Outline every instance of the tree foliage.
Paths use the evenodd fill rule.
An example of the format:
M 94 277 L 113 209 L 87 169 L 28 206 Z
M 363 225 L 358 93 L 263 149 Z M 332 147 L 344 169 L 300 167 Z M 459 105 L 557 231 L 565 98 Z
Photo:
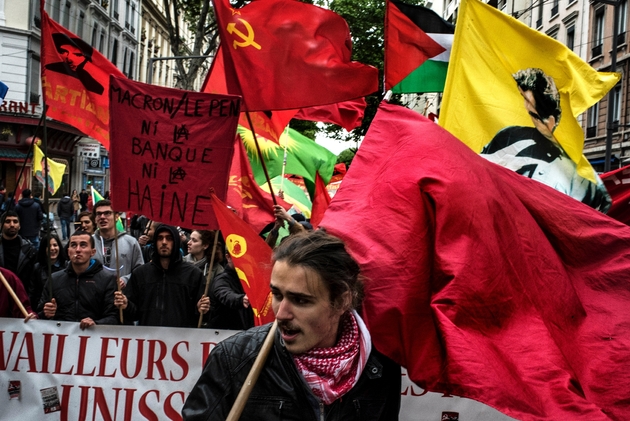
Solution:
M 352 59 L 356 61 L 376 67 L 379 71 L 379 91 L 366 97 L 367 106 L 361 126 L 355 129 L 346 137 L 341 127 L 334 125 L 326 125 L 324 130 L 327 136 L 338 139 L 356 142 L 365 135 L 380 103 L 384 96 L 383 78 L 384 72 L 384 34 L 385 0 L 316 0 L 315 4 L 329 8 L 345 19 L 349 26 L 353 45 Z M 408 4 L 424 4 L 426 0 L 403 0 Z M 390 102 L 401 103 L 401 95 L 395 95 Z

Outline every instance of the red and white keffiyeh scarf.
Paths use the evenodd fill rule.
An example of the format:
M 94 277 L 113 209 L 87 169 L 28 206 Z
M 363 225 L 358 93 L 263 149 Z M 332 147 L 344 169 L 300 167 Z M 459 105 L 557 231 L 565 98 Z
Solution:
M 340 322 L 341 333 L 339 341 L 334 347 L 326 348 L 315 348 L 305 353 L 293 356 L 296 365 L 314 394 L 328 406 L 349 391 L 357 382 L 365 366 L 371 350 L 371 340 L 370 335 L 363 321 L 356 312 L 352 311 L 345 314 Z

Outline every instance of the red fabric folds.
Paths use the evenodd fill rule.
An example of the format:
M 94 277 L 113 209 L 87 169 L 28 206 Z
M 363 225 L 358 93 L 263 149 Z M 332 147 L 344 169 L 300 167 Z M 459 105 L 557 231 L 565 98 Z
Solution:
M 346 101 L 339 103 L 300 109 L 294 118 L 298 119 L 312 121 L 316 121 L 336 124 L 344 128 L 345 130 L 350 131 L 361 125 L 367 103 L 363 97 L 355 100 Z
M 254 1 L 239 9 L 233 9 L 227 0 L 213 0 L 221 37 L 224 66 L 225 83 L 229 93 L 243 96 L 246 111 L 296 109 L 345 101 L 371 94 L 378 89 L 378 70 L 374 67 L 351 61 L 351 40 L 347 23 L 340 16 L 329 10 L 294 0 L 276 0 Z
M 321 223 L 329 232 L 343 238 L 368 277 L 363 314 L 377 348 L 408 368 L 410 378 L 422 387 L 478 400 L 520 420 L 597 420 L 630 418 L 630 377 L 630 311 L 630 228 L 564 195 L 480 158 L 465 145 L 432 122 L 408 109 L 383 103 L 343 183 Z
M 247 155 L 240 137 L 236 136 L 234 147 L 234 154 L 230 171 L 230 176 L 226 203 L 233 208 L 244 221 L 251 225 L 256 232 L 260 232 L 268 224 L 274 221 L 273 202 L 271 195 L 260 188 L 255 181 Z M 277 203 L 285 209 L 289 209 L 292 206 L 278 197 L 276 199 Z
M 311 213 L 310 222 L 314 229 L 318 227 L 331 201 L 331 198 L 326 188 L 326 184 L 321 177 L 317 171 L 315 182 L 315 195 L 312 202 L 312 209 Z
M 612 199 L 612 207 L 608 210 L 607 215 L 630 226 L 630 166 L 627 166 L 601 175 L 601 178 L 604 183 L 606 188 Z

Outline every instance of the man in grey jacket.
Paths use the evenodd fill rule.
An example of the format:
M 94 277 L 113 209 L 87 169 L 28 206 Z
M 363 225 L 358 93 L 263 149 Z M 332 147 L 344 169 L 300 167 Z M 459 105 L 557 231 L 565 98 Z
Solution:
M 105 270 L 116 271 L 117 258 L 116 254 L 118 251 L 119 282 L 126 284 L 133 270 L 138 267 L 144 264 L 141 249 L 136 239 L 122 231 L 117 231 L 116 226 L 116 221 L 119 217 L 119 213 L 114 211 L 109 200 L 100 200 L 94 206 L 93 213 L 97 226 L 97 230 L 94 235 L 96 253 L 94 257 L 103 264 Z

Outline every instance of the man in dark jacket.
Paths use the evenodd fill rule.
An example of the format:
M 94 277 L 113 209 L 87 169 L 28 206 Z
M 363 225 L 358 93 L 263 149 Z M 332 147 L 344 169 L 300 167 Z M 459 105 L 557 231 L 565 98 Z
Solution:
M 5 268 L 16 274 L 21 281 L 27 294 L 32 293 L 31 279 L 32 271 L 37 258 L 37 249 L 27 240 L 18 235 L 20 228 L 20 220 L 17 214 L 13 209 L 5 212 L 0 219 L 0 223 L 2 228 L 2 233 L 0 243 L 0 266 Z
M 124 315 L 125 320 L 133 320 L 144 326 L 195 327 L 200 313 L 205 314 L 209 309 L 209 298 L 202 295 L 203 276 L 201 271 L 193 265 L 183 261 L 180 251 L 180 241 L 178 232 L 175 227 L 167 225 L 160 225 L 155 231 L 153 243 L 153 255 L 151 261 L 137 268 L 133 271 L 125 288 L 124 293 L 116 292 L 115 305 L 125 310 Z
M 51 280 L 46 283 L 38 308 L 38 318 L 80 322 L 80 328 L 84 329 L 99 324 L 117 324 L 117 310 L 114 304 L 114 292 L 117 288 L 116 275 L 103 270 L 102 264 L 93 258 L 95 251 L 93 237 L 85 231 L 77 230 L 71 236 L 69 242 L 70 263 L 65 270 L 54 273 Z
M 208 323 L 208 327 L 216 329 L 245 330 L 254 327 L 254 314 L 250 304 L 248 296 L 245 293 L 243 287 L 234 267 L 230 254 L 227 251 L 226 256 L 227 266 L 224 272 L 218 275 L 214 280 L 211 285 L 209 296 L 210 300 L 210 314 Z
M 201 376 L 184 404 L 182 414 L 185 421 L 218 421 L 226 418 L 268 334 L 273 335 L 274 341 L 268 357 L 245 405 L 240 420 L 247 421 L 281 419 L 287 421 L 347 420 L 366 421 L 397 421 L 400 405 L 401 372 L 400 367 L 374 349 L 368 330 L 355 309 L 360 306 L 362 291 L 358 265 L 347 252 L 342 241 L 321 231 L 293 235 L 274 251 L 274 264 L 271 277 L 272 306 L 279 326 L 270 332 L 271 325 L 260 326 L 237 334 L 219 343 L 211 352 Z
M 87 211 L 87 207 L 88 199 L 89 195 L 85 189 L 82 189 L 81 193 L 79 194 L 81 207 L 81 212 Z
M 57 208 L 57 213 L 60 219 L 62 232 L 62 240 L 67 240 L 70 236 L 70 228 L 72 217 L 74 213 L 74 204 L 69 194 L 66 194 L 59 202 Z
M 30 241 L 36 249 L 39 247 L 39 237 L 41 222 L 43 219 L 43 213 L 41 205 L 31 197 L 31 189 L 25 189 L 22 193 L 22 199 L 18 201 L 15 210 L 19 217 L 21 226 L 19 232 L 20 236 Z

